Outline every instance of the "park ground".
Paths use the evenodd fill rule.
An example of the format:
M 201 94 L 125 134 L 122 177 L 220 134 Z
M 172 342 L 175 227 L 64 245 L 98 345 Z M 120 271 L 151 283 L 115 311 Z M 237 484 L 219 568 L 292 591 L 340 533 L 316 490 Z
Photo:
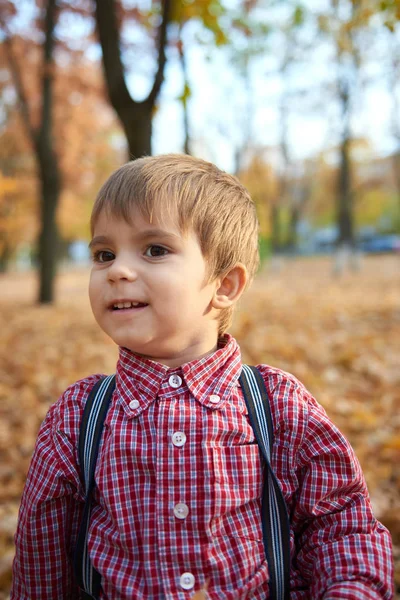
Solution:
M 365 258 L 359 271 L 333 276 L 330 258 L 291 259 L 278 264 L 267 263 L 241 302 L 232 330 L 241 344 L 244 361 L 253 364 L 264 362 L 291 372 L 304 383 L 350 440 L 364 469 L 376 515 L 391 531 L 395 547 L 396 583 L 400 593 L 400 256 L 377 256 Z M 115 370 L 116 348 L 97 327 L 91 315 L 87 294 L 88 271 L 65 270 L 58 277 L 55 305 L 35 306 L 37 281 L 33 272 L 0 275 L 0 560 L 0 600 L 8 598 L 15 526 L 20 496 L 38 428 L 49 406 L 70 383 L 91 373 L 110 373 Z

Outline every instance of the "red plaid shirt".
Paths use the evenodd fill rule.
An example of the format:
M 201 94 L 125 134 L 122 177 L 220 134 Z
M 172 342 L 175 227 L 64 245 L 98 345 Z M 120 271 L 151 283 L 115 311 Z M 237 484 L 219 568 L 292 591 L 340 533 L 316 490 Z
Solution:
M 260 509 L 262 474 L 260 457 L 238 381 L 241 368 L 240 351 L 234 339 L 228 336 L 216 353 L 174 369 L 138 357 L 122 348 L 117 366 L 116 389 L 106 420 L 96 471 L 96 502 L 90 526 L 89 545 L 92 562 L 102 576 L 103 599 L 153 599 L 186 600 L 208 580 L 210 599 L 268 599 L 268 569 L 263 548 Z M 362 472 L 350 446 L 328 418 L 322 408 L 293 376 L 272 367 L 260 366 L 271 400 L 275 439 L 272 464 L 285 496 L 291 521 L 292 545 L 291 599 L 392 599 L 392 568 L 390 535 L 373 517 Z M 83 494 L 77 462 L 77 436 L 85 399 L 99 374 L 73 384 L 50 409 L 41 427 L 22 500 L 16 540 L 16 552 L 11 600 L 68 600 L 77 598 L 70 561 L 82 510 Z

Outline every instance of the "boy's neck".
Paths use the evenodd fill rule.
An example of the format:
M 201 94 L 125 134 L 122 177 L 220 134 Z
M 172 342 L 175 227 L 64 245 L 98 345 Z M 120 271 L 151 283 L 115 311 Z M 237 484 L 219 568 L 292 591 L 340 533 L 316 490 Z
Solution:
M 159 363 L 166 366 L 171 369 L 177 368 L 183 365 L 193 361 L 202 359 L 218 350 L 219 346 L 217 341 L 212 347 L 204 352 L 199 353 L 194 350 L 196 349 L 186 348 L 180 353 L 170 356 L 150 356 L 132 351 L 135 355 L 150 361 L 154 362 Z

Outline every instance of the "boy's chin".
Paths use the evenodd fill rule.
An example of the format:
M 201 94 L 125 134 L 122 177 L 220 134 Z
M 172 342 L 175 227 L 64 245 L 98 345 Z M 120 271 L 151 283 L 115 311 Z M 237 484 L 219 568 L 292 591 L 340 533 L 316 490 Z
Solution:
M 130 351 L 135 354 L 148 358 L 151 360 L 153 355 L 156 356 L 157 352 L 154 350 L 159 350 L 159 346 L 154 339 L 149 336 L 144 336 L 140 338 L 132 338 L 132 337 L 113 335 L 115 336 L 110 336 L 114 343 L 121 347 L 126 349 Z
M 114 343 L 115 343 L 120 347 L 124 348 L 135 354 L 143 356 L 147 356 L 149 348 L 146 349 L 146 344 L 137 342 L 135 343 L 128 339 L 121 338 L 115 337 L 117 338 L 113 338 Z

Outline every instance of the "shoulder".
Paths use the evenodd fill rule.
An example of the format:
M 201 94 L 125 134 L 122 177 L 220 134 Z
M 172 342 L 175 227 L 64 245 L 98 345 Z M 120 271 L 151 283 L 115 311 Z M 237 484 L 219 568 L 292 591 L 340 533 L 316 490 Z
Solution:
M 50 407 L 38 433 L 33 457 L 30 469 L 31 479 L 35 484 L 39 476 L 43 482 L 55 482 L 61 476 L 78 488 L 80 483 L 77 465 L 77 444 L 79 436 L 79 429 L 86 400 L 94 384 L 100 379 L 103 375 L 94 375 L 76 382 L 68 387 L 56 402 Z M 49 487 L 43 485 L 42 490 L 44 494 Z
M 78 432 L 83 412 L 87 398 L 95 384 L 105 376 L 101 374 L 95 374 L 80 380 L 69 386 L 54 404 L 50 408 L 47 414 L 46 420 L 50 421 L 52 429 L 71 439 L 75 438 Z
M 325 410 L 299 380 L 293 375 L 282 370 L 266 365 L 257 365 L 265 384 L 269 398 L 275 436 L 278 443 L 295 446 L 298 451 L 301 447 L 308 452 L 316 450 L 317 446 L 329 448 L 336 447 L 348 452 L 349 445 L 347 440 L 331 420 Z
M 277 368 L 263 364 L 256 366 L 263 378 L 269 398 L 270 405 L 275 434 L 285 438 L 287 443 L 300 443 L 304 436 L 311 415 L 314 411 L 321 412 L 322 415 L 326 415 L 325 411 L 317 402 L 312 395 L 306 388 L 294 375 Z

